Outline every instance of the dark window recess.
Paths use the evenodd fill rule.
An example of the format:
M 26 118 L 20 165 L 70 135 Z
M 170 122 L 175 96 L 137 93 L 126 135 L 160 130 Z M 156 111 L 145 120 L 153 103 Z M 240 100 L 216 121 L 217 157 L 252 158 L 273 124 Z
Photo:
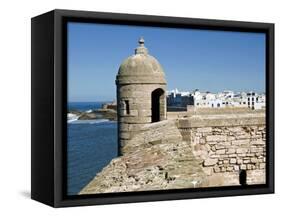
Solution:
M 129 100 L 125 100 L 125 102 L 126 114 L 130 114 Z
M 163 90 L 159 88 L 159 89 L 154 90 L 151 95 L 151 102 L 152 108 L 151 106 L 152 112 L 151 110 L 152 114 L 151 119 L 152 122 L 156 122 L 160 121 L 160 100 L 162 95 L 163 97 L 164 92 Z
M 240 170 L 239 175 L 239 182 L 241 186 L 246 186 L 247 184 L 247 175 L 246 170 Z

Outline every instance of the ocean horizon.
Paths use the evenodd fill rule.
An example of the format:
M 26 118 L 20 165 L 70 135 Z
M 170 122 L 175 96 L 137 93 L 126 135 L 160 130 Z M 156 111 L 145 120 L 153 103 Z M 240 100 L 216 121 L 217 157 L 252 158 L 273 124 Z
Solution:
M 111 101 L 90 101 L 85 102 L 81 101 L 82 102 L 70 101 L 72 102 L 68 102 L 68 111 L 77 111 L 84 112 L 90 109 L 97 109 L 101 108 L 103 104 L 113 102 Z

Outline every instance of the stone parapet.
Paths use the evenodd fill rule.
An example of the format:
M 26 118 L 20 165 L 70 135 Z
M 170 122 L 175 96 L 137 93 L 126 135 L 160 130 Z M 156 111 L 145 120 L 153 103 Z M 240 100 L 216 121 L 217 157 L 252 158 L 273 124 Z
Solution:
M 238 126 L 242 126 L 261 125 L 265 125 L 265 114 L 263 113 L 242 113 L 240 114 L 227 114 L 205 115 L 195 115 L 188 117 L 187 115 L 185 118 L 179 119 L 179 129 L 190 128 L 213 127 L 219 127 Z
M 190 143 L 192 149 L 196 159 L 200 161 L 204 171 L 210 178 L 209 182 L 210 186 L 215 185 L 233 185 L 234 183 L 239 184 L 239 175 L 242 170 L 246 171 L 247 184 L 256 183 L 260 184 L 265 183 L 266 144 L 265 113 L 241 113 L 241 114 L 213 115 L 196 115 L 179 120 L 178 125 L 184 140 Z

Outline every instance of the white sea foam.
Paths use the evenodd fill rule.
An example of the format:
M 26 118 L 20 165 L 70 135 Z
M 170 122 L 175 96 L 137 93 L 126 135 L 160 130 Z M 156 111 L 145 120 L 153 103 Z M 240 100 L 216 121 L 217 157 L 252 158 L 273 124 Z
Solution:
M 69 123 L 75 121 L 77 121 L 79 117 L 78 115 L 72 113 L 68 113 L 67 116 L 67 122 Z
M 76 120 L 69 122 L 68 120 L 68 123 L 75 124 L 96 124 L 110 121 L 107 119 L 95 119 L 93 120 Z

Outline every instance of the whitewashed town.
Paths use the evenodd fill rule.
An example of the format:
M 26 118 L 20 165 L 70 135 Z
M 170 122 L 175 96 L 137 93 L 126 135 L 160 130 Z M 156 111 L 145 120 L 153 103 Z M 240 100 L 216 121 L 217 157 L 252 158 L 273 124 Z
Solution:
M 228 107 L 249 108 L 254 110 L 261 109 L 265 109 L 265 93 L 258 93 L 253 91 L 247 92 L 236 92 L 228 90 L 216 93 L 206 92 L 202 92 L 197 89 L 193 91 L 189 92 L 185 91 L 180 91 L 177 89 L 166 92 L 167 102 L 167 106 L 171 108 L 181 108 L 185 111 L 188 106 L 192 106 L 200 108 L 223 108 Z

